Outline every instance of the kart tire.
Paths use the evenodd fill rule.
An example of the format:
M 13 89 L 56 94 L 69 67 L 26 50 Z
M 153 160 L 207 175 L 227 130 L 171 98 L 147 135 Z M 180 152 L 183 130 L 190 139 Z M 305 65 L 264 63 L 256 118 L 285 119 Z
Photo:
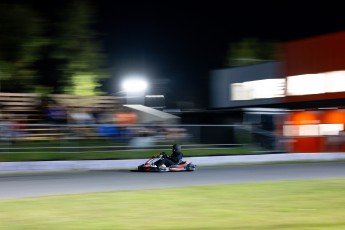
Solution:
M 196 170 L 196 166 L 193 164 L 191 163 L 186 166 L 186 171 L 195 171 Z

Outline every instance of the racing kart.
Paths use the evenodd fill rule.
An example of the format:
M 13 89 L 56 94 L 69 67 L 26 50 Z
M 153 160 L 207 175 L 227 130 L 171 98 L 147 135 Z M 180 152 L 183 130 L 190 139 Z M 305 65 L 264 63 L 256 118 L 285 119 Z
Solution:
M 166 157 L 166 154 L 163 152 L 158 155 L 159 156 L 154 156 L 148 159 L 145 163 L 138 166 L 138 171 L 145 172 L 158 172 L 177 171 L 195 171 L 196 169 L 196 165 L 191 162 L 187 160 L 186 161 L 182 160 L 178 163 L 174 165 L 172 165 L 168 167 L 157 167 L 155 164 L 156 162 L 165 157 Z

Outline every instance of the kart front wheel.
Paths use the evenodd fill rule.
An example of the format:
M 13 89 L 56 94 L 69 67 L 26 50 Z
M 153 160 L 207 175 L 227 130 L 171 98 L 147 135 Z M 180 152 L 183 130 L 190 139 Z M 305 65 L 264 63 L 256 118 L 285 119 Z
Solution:
M 196 169 L 196 165 L 195 165 L 191 163 L 186 166 L 186 171 L 195 171 Z

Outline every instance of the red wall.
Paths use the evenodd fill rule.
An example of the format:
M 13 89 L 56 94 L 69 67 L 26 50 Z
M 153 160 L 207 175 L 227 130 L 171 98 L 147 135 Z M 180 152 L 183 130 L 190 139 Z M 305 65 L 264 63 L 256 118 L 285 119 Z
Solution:
M 290 138 L 289 151 L 294 152 L 320 152 L 322 149 L 323 143 L 323 139 L 324 138 L 315 136 L 309 137 L 301 137 L 295 136 L 297 137 Z M 290 124 L 299 125 L 318 124 L 320 120 L 320 115 L 318 112 L 310 111 L 301 111 L 299 112 L 294 112 L 289 115 L 287 122 Z
M 343 133 L 338 136 L 328 136 L 323 137 L 324 141 L 324 143 L 322 151 L 330 152 L 345 151 L 345 138 L 344 133 Z M 327 110 L 322 113 L 321 119 L 321 123 L 324 124 L 343 124 L 345 128 L 345 111 L 343 110 Z
M 287 76 L 314 73 L 324 72 L 336 70 L 345 70 L 345 32 L 340 32 L 332 34 L 320 36 L 311 38 L 288 42 L 283 45 L 283 49 L 285 62 L 285 72 Z
M 345 70 L 345 31 L 336 33 L 288 42 L 283 45 L 283 60 L 284 64 L 283 71 L 285 76 L 318 73 L 339 70 Z M 303 101 L 317 100 L 341 98 L 345 98 L 345 92 L 338 93 L 329 93 L 316 95 L 294 96 L 287 96 L 285 99 L 286 102 Z
M 301 137 L 297 136 L 289 138 L 290 140 L 288 143 L 288 148 L 290 152 L 334 152 L 345 151 L 345 135 L 340 135 L 336 136 L 319 136 Z M 318 124 L 343 124 L 345 128 L 345 110 L 325 110 L 323 111 L 305 111 L 293 112 L 289 115 L 286 123 L 295 125 Z

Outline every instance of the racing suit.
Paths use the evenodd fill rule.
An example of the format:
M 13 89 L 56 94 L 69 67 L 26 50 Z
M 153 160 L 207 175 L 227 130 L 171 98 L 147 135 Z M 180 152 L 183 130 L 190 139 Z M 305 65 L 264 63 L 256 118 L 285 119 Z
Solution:
M 160 160 L 156 162 L 157 167 L 161 167 L 163 164 L 168 167 L 170 167 L 172 165 L 178 164 L 183 157 L 183 153 L 180 151 L 173 151 L 173 153 L 169 156 L 165 157 Z

